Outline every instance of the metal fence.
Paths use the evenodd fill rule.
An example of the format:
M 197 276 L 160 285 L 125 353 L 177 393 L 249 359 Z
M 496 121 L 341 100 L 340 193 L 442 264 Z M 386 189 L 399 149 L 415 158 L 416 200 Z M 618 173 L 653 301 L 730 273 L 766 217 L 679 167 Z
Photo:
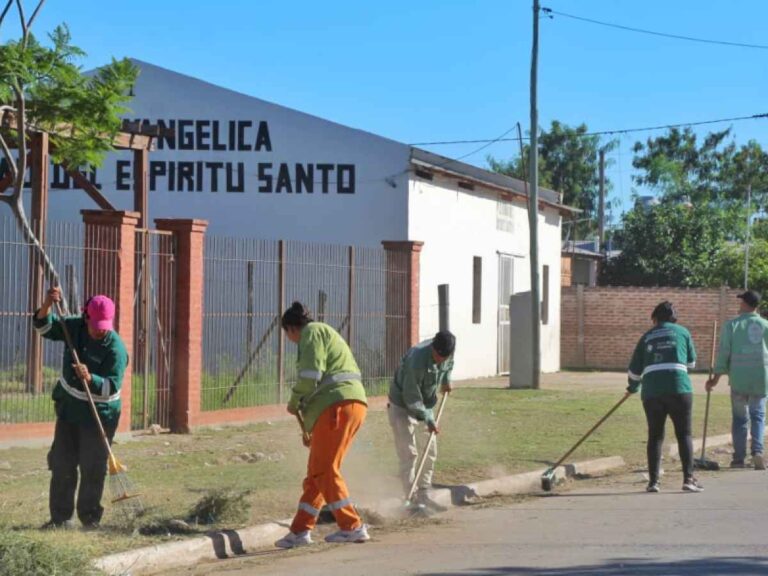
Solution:
M 407 348 L 405 300 L 408 280 L 405 254 L 388 254 L 382 249 L 210 236 L 206 239 L 205 260 L 202 409 L 211 410 L 286 402 L 296 378 L 296 347 L 282 336 L 279 318 L 291 301 L 300 300 L 312 309 L 315 318 L 332 326 L 349 342 L 363 374 L 363 382 L 370 395 L 384 394 L 394 368 L 393 361 Z
M 32 329 L 33 308 L 40 304 L 52 277 L 39 252 L 23 235 L 15 219 L 0 216 L 0 343 L 0 423 L 44 422 L 54 420 L 54 414 L 50 394 L 61 370 L 63 343 L 41 339 Z M 87 286 L 99 285 L 108 296 L 116 290 L 117 253 L 109 250 L 90 251 L 85 248 L 85 226 L 80 223 L 49 222 L 46 226 L 43 247 L 58 276 L 71 314 L 78 314 Z M 93 245 L 116 245 L 112 241 L 116 232 L 113 228 L 90 227 L 89 232 L 94 240 Z M 34 222 L 33 229 L 39 229 Z
M 175 264 L 175 241 L 171 232 L 137 229 L 136 234 L 136 279 L 134 303 L 134 350 L 132 378 L 131 429 L 146 429 L 153 423 L 165 428 L 169 427 L 172 395 L 172 349 L 174 308 Z

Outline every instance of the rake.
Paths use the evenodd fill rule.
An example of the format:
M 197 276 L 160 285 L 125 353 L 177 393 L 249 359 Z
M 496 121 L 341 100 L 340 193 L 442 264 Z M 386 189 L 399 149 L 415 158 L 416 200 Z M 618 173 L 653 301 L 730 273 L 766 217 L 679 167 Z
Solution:
M 717 461 L 706 459 L 706 444 L 711 391 L 707 390 L 706 404 L 705 411 L 701 450 L 701 454 L 700 458 L 694 459 L 694 467 L 703 470 L 716 471 L 720 469 L 720 465 Z M 710 355 L 710 362 L 709 379 L 711 380 L 714 374 L 715 351 L 715 347 L 717 335 L 717 321 L 713 321 L 713 331 Z
M 139 494 L 127 475 L 127 468 L 115 457 L 97 410 L 93 397 L 87 382 L 81 380 L 93 416 L 97 424 L 102 439 L 108 454 L 108 473 L 109 485 L 112 498 L 111 502 L 119 509 L 128 520 L 134 519 L 144 513 L 144 507 Z M 62 314 L 61 306 L 56 303 L 59 320 L 67 346 L 71 352 L 75 363 L 80 364 L 78 356 Z

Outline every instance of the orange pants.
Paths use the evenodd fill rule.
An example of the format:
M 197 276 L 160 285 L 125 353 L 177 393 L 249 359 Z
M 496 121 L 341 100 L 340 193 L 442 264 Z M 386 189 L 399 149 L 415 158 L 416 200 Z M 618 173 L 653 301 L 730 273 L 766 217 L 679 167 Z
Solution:
M 365 404 L 355 401 L 345 401 L 331 406 L 321 413 L 312 431 L 307 476 L 303 483 L 303 494 L 300 500 L 299 508 L 290 528 L 291 532 L 298 533 L 314 528 L 321 509 L 326 502 L 332 512 L 340 529 L 345 530 L 353 530 L 363 523 L 350 500 L 347 486 L 340 471 L 343 460 L 357 432 L 365 419 L 367 408 Z

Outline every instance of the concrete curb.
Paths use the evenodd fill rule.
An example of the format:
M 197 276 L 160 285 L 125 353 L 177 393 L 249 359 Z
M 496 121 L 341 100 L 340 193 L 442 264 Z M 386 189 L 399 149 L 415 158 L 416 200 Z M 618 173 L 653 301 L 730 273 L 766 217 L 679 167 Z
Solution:
M 732 439 L 730 434 L 723 435 L 713 436 L 707 438 L 707 448 L 723 446 L 730 444 Z M 676 442 L 669 446 L 669 457 L 675 460 L 679 460 L 679 452 Z M 692 442 L 694 452 L 694 456 L 698 458 L 700 451 L 702 442 L 701 438 L 694 438 Z
M 230 558 L 244 555 L 256 549 L 270 546 L 288 530 L 291 519 L 236 530 L 227 530 L 212 532 L 200 537 L 136 549 L 95 559 L 95 566 L 111 576 L 137 576 L 150 574 L 165 570 L 192 566 L 202 561 Z M 547 469 L 534 471 L 447 488 L 434 490 L 429 494 L 433 500 L 445 506 L 453 506 L 465 504 L 473 497 L 495 494 L 512 495 L 541 491 L 541 476 Z M 561 466 L 555 472 L 556 481 L 575 476 L 599 473 L 626 465 L 621 457 L 615 456 Z M 362 503 L 360 507 L 369 509 L 387 517 L 403 516 L 403 504 L 400 498 L 392 498 L 373 503 Z

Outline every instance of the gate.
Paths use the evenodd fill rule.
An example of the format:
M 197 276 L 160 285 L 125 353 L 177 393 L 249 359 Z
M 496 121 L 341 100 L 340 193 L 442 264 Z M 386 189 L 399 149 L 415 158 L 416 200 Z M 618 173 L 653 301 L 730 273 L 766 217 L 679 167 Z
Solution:
M 497 350 L 497 374 L 508 374 L 510 369 L 510 297 L 514 292 L 514 256 L 500 253 L 498 263 L 498 327 Z
M 132 430 L 149 428 L 153 423 L 167 429 L 170 425 L 170 418 L 172 395 L 172 341 L 174 330 L 173 320 L 174 316 L 175 258 L 176 247 L 172 233 L 164 231 L 136 229 L 136 279 L 134 301 L 134 358 L 130 359 L 132 366 L 132 391 L 131 426 Z

